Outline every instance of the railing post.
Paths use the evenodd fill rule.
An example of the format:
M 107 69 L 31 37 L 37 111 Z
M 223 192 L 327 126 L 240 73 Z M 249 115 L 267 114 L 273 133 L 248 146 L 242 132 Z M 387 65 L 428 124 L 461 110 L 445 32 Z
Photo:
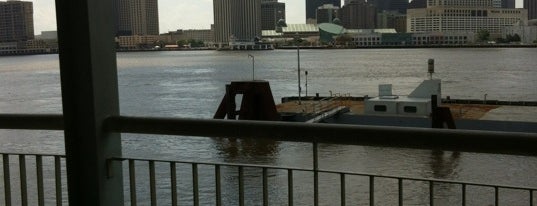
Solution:
M 37 187 L 38 205 L 40 206 L 44 206 L 44 194 L 43 171 L 42 156 L 40 155 L 36 155 L 36 167 L 37 183 Z
M 369 176 L 369 190 L 370 196 L 369 201 L 370 199 L 370 204 L 368 205 L 373 206 L 375 205 L 374 191 L 375 189 L 374 176 Z
M 195 206 L 199 206 L 199 195 L 198 172 L 198 164 L 192 164 L 192 168 L 193 188 L 193 205 Z
M 466 184 L 462 184 L 462 206 L 466 206 Z
M 7 206 L 11 206 L 11 184 L 10 179 L 11 181 L 10 174 L 9 156 L 8 154 L 4 154 L 2 155 L 3 159 L 3 169 L 4 185 L 5 205 Z
M 434 206 L 434 183 L 433 181 L 429 181 L 429 194 L 430 206 Z
M 176 206 L 178 205 L 177 192 L 177 180 L 176 167 L 176 163 L 174 162 L 170 162 L 170 173 L 171 179 L 170 177 L 171 185 L 171 190 L 172 206 Z
M 153 161 L 149 161 L 149 175 L 150 197 L 151 205 L 153 206 L 157 206 L 157 200 L 156 195 L 157 197 L 156 190 L 156 186 L 155 167 L 155 162 Z
M 398 192 L 399 206 L 403 206 L 403 179 L 399 178 L 398 181 Z
M 346 184 L 345 175 L 346 174 L 342 173 L 340 175 L 340 179 L 341 195 L 341 206 L 345 206 L 346 204 Z
M 135 161 L 131 159 L 131 160 L 128 161 L 129 171 L 129 178 L 130 192 L 130 196 L 131 206 L 137 206 L 137 202 L 136 185 L 136 176 Z
M 28 205 L 27 190 L 26 170 L 26 164 L 25 155 L 20 154 L 19 157 L 20 182 L 21 204 L 22 206 L 26 206 Z
M 114 1 L 106 0 L 55 0 L 58 34 L 61 88 L 64 124 L 67 177 L 69 205 L 84 206 L 124 205 L 123 180 L 121 161 L 113 161 L 109 166 L 106 161 L 113 157 L 121 157 L 121 141 L 120 134 L 110 132 L 106 129 L 105 120 L 110 117 L 119 116 L 119 102 L 116 57 L 114 38 Z
M 263 204 L 264 206 L 268 206 L 269 205 L 268 188 L 268 169 L 264 167 L 263 169 L 262 167 L 263 185 Z
M 217 206 L 221 206 L 222 205 L 221 190 L 221 178 L 220 165 L 215 165 L 215 180 L 216 200 L 216 204 Z
M 239 166 L 238 169 L 239 193 L 239 206 L 244 206 L 244 172 L 244 168 L 241 166 Z
M 293 206 L 294 201 L 293 188 L 293 171 L 292 169 L 288 169 L 288 204 L 289 206 Z
M 319 190 L 318 186 L 319 186 L 318 172 L 319 168 L 318 161 L 318 144 L 315 140 L 313 143 L 313 160 L 314 178 L 314 205 L 317 206 L 319 205 Z
M 56 206 L 60 206 L 63 205 L 62 188 L 62 186 L 61 181 L 62 183 L 61 176 L 61 159 L 59 156 L 55 156 L 54 159 L 54 163 L 55 167 L 54 172 L 55 170 L 55 180 L 56 198 Z

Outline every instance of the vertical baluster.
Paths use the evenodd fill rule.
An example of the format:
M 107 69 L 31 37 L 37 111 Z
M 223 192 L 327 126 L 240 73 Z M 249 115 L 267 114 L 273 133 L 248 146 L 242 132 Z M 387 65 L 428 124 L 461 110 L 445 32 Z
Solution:
M 341 206 L 345 206 L 346 204 L 346 187 L 345 174 L 343 173 L 341 173 L 340 176 L 341 195 Z
M 462 206 L 466 206 L 466 190 L 467 192 L 466 186 L 467 186 L 466 184 L 462 184 Z
M 56 204 L 57 206 L 61 206 L 63 203 L 62 191 L 61 168 L 61 158 L 60 156 L 56 156 L 54 157 L 55 167 L 55 180 L 56 198 Z
M 215 165 L 215 180 L 216 200 L 216 204 L 217 206 L 221 206 L 222 205 L 221 190 L 221 178 L 220 165 Z
M 497 187 L 494 187 L 495 193 L 495 206 L 499 206 L 499 187 L 495 186 Z
M 150 195 L 151 205 L 153 206 L 157 206 L 156 190 L 156 186 L 155 169 L 155 162 L 153 161 L 149 161 L 149 166 L 150 184 Z
M 374 194 L 375 192 L 374 193 L 375 187 L 374 180 L 374 176 L 369 176 L 369 184 L 370 200 L 370 206 L 374 206 L 375 202 Z
M 194 206 L 199 206 L 199 195 L 198 172 L 198 164 L 194 164 L 196 163 L 192 164 L 192 168 L 193 182 L 193 202 Z
M 289 206 L 293 206 L 294 199 L 293 190 L 293 171 L 290 169 L 288 169 L 288 204 Z
M 40 155 L 36 155 L 36 167 L 37 183 L 37 187 L 38 205 L 40 206 L 44 206 L 44 194 L 43 171 L 42 156 Z
M 319 202 L 319 181 L 318 172 L 319 168 L 318 161 L 318 144 L 317 142 L 313 142 L 313 158 L 314 176 L 314 205 L 317 206 L 318 206 Z
M 11 206 L 11 191 L 10 174 L 9 155 L 5 154 L 3 154 L 3 167 L 4 183 L 5 206 Z
M 27 193 L 27 189 L 26 170 L 26 162 L 25 155 L 19 155 L 19 162 L 20 176 L 20 180 L 21 198 L 21 205 L 23 206 L 27 206 L 28 204 Z
M 244 174 L 244 168 L 241 166 L 238 167 L 238 171 L 239 189 L 239 204 L 240 206 L 244 206 Z
M 534 199 L 533 194 L 533 190 L 529 190 L 530 195 L 529 198 L 530 202 L 530 206 L 533 206 L 534 205 L 533 200 Z
M 132 160 L 128 160 L 129 168 L 129 176 L 130 192 L 130 196 L 131 206 L 137 206 L 137 202 L 136 185 L 136 174 L 135 165 L 135 161 L 131 159 Z
M 429 181 L 429 192 L 430 206 L 433 206 L 434 204 L 434 183 L 433 181 Z
M 268 170 L 267 168 L 263 168 L 262 174 L 263 176 L 263 204 L 264 206 L 268 206 L 269 205 L 268 200 Z
M 177 184 L 176 167 L 176 163 L 174 162 L 170 162 L 170 166 L 171 186 L 171 192 L 172 206 L 176 206 L 178 205 L 177 194 Z
M 399 206 L 403 206 L 403 179 L 399 178 L 398 181 L 398 187 L 399 193 L 398 191 L 399 202 Z

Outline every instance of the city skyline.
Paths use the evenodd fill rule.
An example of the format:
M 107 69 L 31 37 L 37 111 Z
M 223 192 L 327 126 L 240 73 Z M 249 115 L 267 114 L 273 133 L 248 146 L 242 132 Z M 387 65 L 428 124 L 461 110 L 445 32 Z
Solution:
M 213 8 L 212 4 L 213 0 L 199 0 L 194 3 L 185 1 L 165 0 L 159 0 L 159 21 L 160 33 L 164 33 L 170 31 L 174 31 L 178 29 L 209 29 L 214 20 L 213 13 Z M 53 0 L 26 0 L 34 3 L 34 33 L 39 34 L 44 31 L 56 30 L 55 8 Z M 286 3 L 286 11 L 287 23 L 305 23 L 305 0 L 279 0 L 279 2 Z M 516 0 L 516 6 L 521 9 L 522 6 L 522 0 Z M 173 8 L 181 8 L 180 12 L 179 10 Z

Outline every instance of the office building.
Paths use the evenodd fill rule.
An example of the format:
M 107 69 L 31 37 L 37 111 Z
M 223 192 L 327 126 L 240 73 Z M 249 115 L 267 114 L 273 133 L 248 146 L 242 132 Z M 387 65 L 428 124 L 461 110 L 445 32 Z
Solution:
M 409 3 L 408 8 L 408 9 L 425 8 L 427 7 L 427 0 L 413 0 Z
M 234 44 L 249 45 L 255 44 L 256 38 L 260 38 L 262 33 L 261 26 L 261 0 L 213 0 L 215 36 L 215 43 L 220 47 L 227 45 L 233 46 Z
M 491 34 L 491 38 L 496 38 L 500 37 L 503 27 L 510 26 L 517 23 L 524 25 L 528 23 L 527 13 L 527 9 L 515 9 L 493 8 L 493 0 L 428 0 L 428 7 L 420 9 L 409 9 L 407 15 L 407 32 L 443 32 L 466 31 L 477 32 L 481 30 L 486 30 Z
M 306 23 L 315 22 L 317 9 L 321 6 L 327 4 L 331 4 L 335 6 L 340 8 L 341 6 L 341 0 L 306 0 Z
M 363 0 L 358 1 L 354 0 L 343 6 L 340 13 L 340 17 L 344 28 L 351 29 L 374 29 L 375 27 L 377 16 L 377 12 L 376 8 L 372 5 L 367 3 Z
M 6 2 L 0 2 L 0 42 L 13 42 L 30 40 L 34 38 L 33 10 L 33 3 L 24 1 L 8 1 Z
M 400 13 L 396 11 L 382 11 L 377 13 L 377 21 L 376 28 L 391 29 L 395 29 L 398 33 L 402 33 L 406 32 L 406 15 Z
M 117 36 L 144 35 L 158 35 L 159 33 L 158 1 L 159 0 L 115 0 L 116 18 L 116 32 Z
M 409 1 L 407 0 L 368 0 L 367 3 L 373 4 L 377 9 L 379 11 L 397 11 L 403 14 L 406 14 L 406 11 L 408 7 Z
M 285 3 L 281 3 L 276 1 L 277 0 L 263 0 L 261 4 L 261 20 L 262 30 L 274 30 L 276 27 L 276 23 L 281 19 L 285 19 Z
M 335 18 L 338 18 L 339 7 L 335 6 L 331 4 L 326 4 L 319 7 L 316 12 L 316 22 L 317 24 L 326 23 L 332 23 Z
M 524 8 L 528 10 L 528 19 L 537 19 L 537 0 L 524 0 Z

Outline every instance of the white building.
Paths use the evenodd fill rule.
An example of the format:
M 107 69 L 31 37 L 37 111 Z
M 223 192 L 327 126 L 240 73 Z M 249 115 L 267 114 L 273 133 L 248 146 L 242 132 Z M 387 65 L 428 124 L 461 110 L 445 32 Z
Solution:
M 502 35 L 504 39 L 508 35 L 514 36 L 516 33 L 519 37 L 520 35 L 521 43 L 526 44 L 532 44 L 536 42 L 537 42 L 537 26 L 513 26 L 509 27 L 505 27 L 502 31 Z
M 526 9 L 512 9 L 494 8 L 494 0 L 428 0 L 427 8 L 411 9 L 407 10 L 407 32 L 415 33 L 430 32 L 437 32 L 470 31 L 476 33 L 481 30 L 486 30 L 490 32 L 492 38 L 496 38 L 501 36 L 503 27 L 511 26 L 518 23 L 526 26 L 528 19 L 528 13 Z

